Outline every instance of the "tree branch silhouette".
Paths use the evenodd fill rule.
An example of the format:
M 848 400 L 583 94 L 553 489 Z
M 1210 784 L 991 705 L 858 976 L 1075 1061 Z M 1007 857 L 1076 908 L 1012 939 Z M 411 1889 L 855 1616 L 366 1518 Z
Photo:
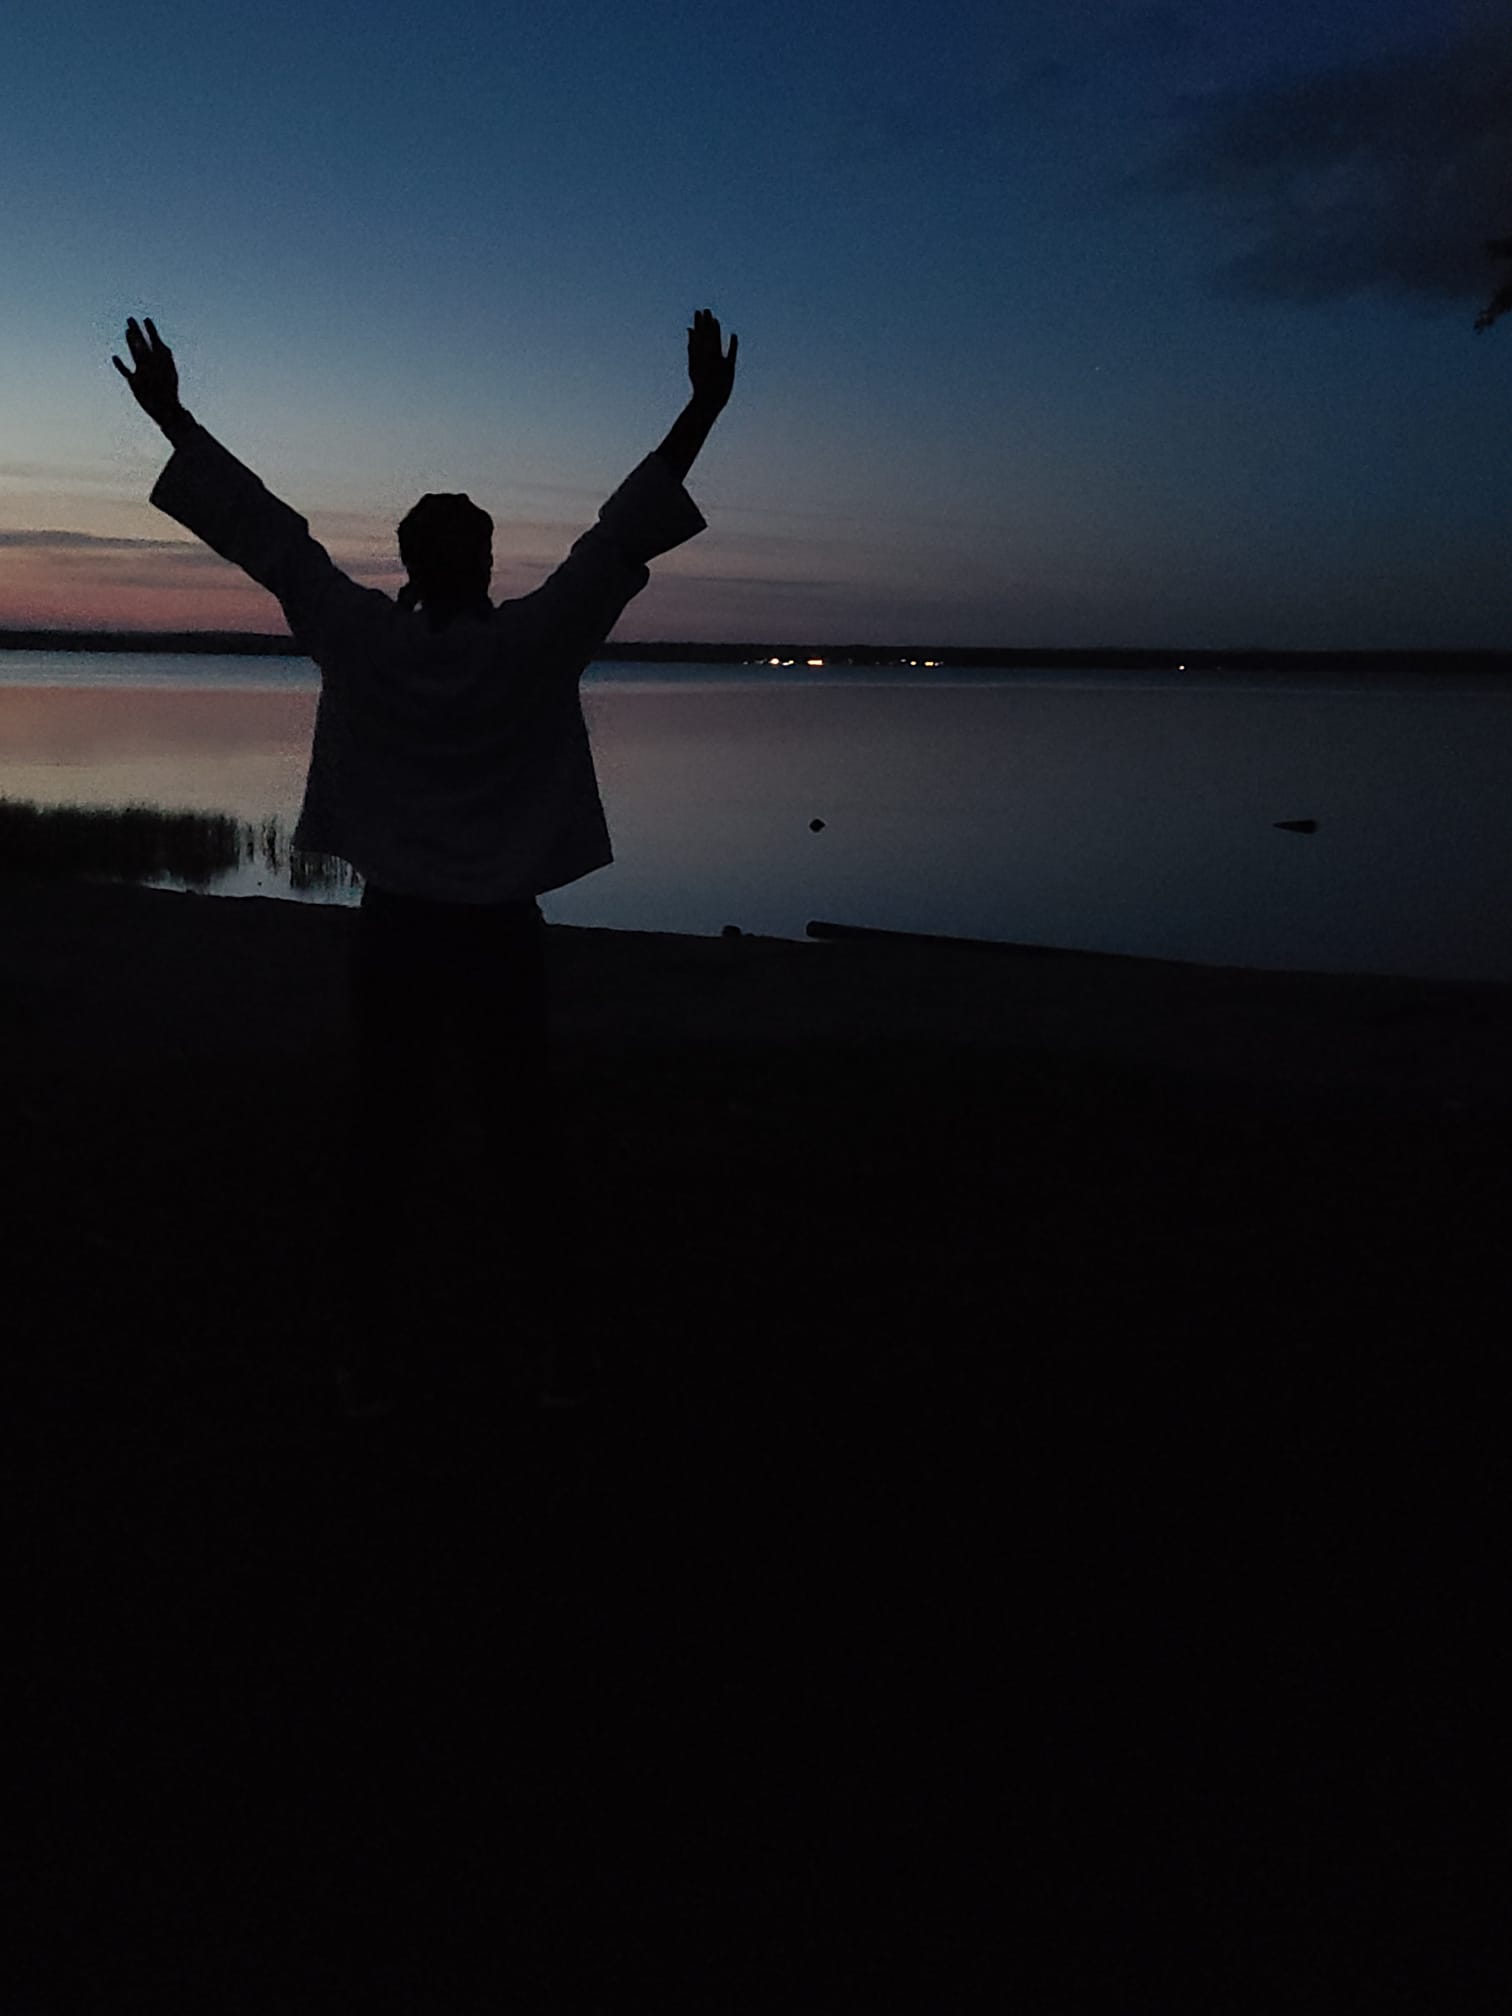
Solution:
M 1499 289 L 1477 318 L 1474 326 L 1477 333 L 1490 328 L 1502 315 L 1512 312 L 1512 278 L 1509 278 Z M 1488 241 L 1486 248 L 1489 253 L 1499 258 L 1512 259 L 1512 238 Z

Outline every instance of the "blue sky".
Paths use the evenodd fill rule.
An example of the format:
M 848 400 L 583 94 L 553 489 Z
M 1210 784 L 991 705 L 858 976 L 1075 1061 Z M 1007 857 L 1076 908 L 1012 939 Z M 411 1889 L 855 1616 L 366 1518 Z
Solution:
M 688 481 L 711 529 L 659 565 L 615 635 L 806 642 L 1331 647 L 1507 646 L 1512 637 L 1504 418 L 1512 391 L 1512 321 L 1477 336 L 1473 316 L 1503 276 L 1483 241 L 1512 232 L 1512 32 L 1504 6 L 1419 0 L 1213 0 L 1205 7 L 1108 0 L 941 1 L 581 4 L 572 9 L 263 0 L 256 9 L 11 0 L 0 124 L 7 341 L 0 356 L 0 622 L 281 629 L 277 605 L 146 504 L 166 449 L 110 364 L 129 314 L 151 314 L 177 356 L 186 404 L 286 499 L 358 578 L 397 587 L 396 521 L 425 489 L 465 489 L 495 515 L 496 598 L 535 587 L 682 406 L 691 311 L 707 305 L 741 338 L 737 391 Z

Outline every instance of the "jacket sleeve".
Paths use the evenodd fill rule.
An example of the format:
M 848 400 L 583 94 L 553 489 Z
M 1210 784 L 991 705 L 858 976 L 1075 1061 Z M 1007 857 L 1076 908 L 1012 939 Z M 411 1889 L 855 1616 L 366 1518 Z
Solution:
M 637 466 L 600 509 L 597 522 L 578 538 L 564 561 L 538 590 L 507 605 L 537 651 L 578 661 L 587 657 L 608 635 L 626 606 L 650 581 L 648 561 L 688 541 L 706 528 L 706 520 L 666 463 L 652 453 Z
M 324 548 L 310 536 L 307 521 L 267 490 L 259 479 L 202 427 L 196 426 L 176 448 L 149 496 L 152 503 L 277 597 L 294 640 L 319 664 L 334 644 L 371 624 L 401 615 L 395 604 L 379 590 L 363 587 L 337 568 Z

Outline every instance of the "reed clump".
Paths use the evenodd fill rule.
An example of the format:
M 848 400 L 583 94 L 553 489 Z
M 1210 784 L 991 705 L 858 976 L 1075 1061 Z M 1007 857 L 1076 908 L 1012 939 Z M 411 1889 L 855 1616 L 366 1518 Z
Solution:
M 292 887 L 299 891 L 355 885 L 360 879 L 350 865 L 338 858 L 291 847 L 276 815 L 251 823 L 226 814 L 189 810 L 172 811 L 140 802 L 101 807 L 51 806 L 0 797 L 0 870 L 66 878 L 85 876 L 137 882 L 166 876 L 201 891 L 259 857 L 274 875 L 287 874 Z

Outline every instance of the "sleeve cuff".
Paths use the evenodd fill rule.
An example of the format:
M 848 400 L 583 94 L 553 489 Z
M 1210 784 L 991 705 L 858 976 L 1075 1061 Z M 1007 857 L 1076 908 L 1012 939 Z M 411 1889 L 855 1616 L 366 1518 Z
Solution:
M 633 558 L 643 562 L 675 548 L 706 529 L 707 521 L 671 469 L 653 452 L 642 460 L 601 508 L 599 519 Z
M 178 441 L 171 444 L 169 456 L 149 495 L 149 502 L 170 516 L 178 518 L 178 506 L 184 499 L 186 463 L 199 459 L 213 439 L 198 422 L 194 422 Z

